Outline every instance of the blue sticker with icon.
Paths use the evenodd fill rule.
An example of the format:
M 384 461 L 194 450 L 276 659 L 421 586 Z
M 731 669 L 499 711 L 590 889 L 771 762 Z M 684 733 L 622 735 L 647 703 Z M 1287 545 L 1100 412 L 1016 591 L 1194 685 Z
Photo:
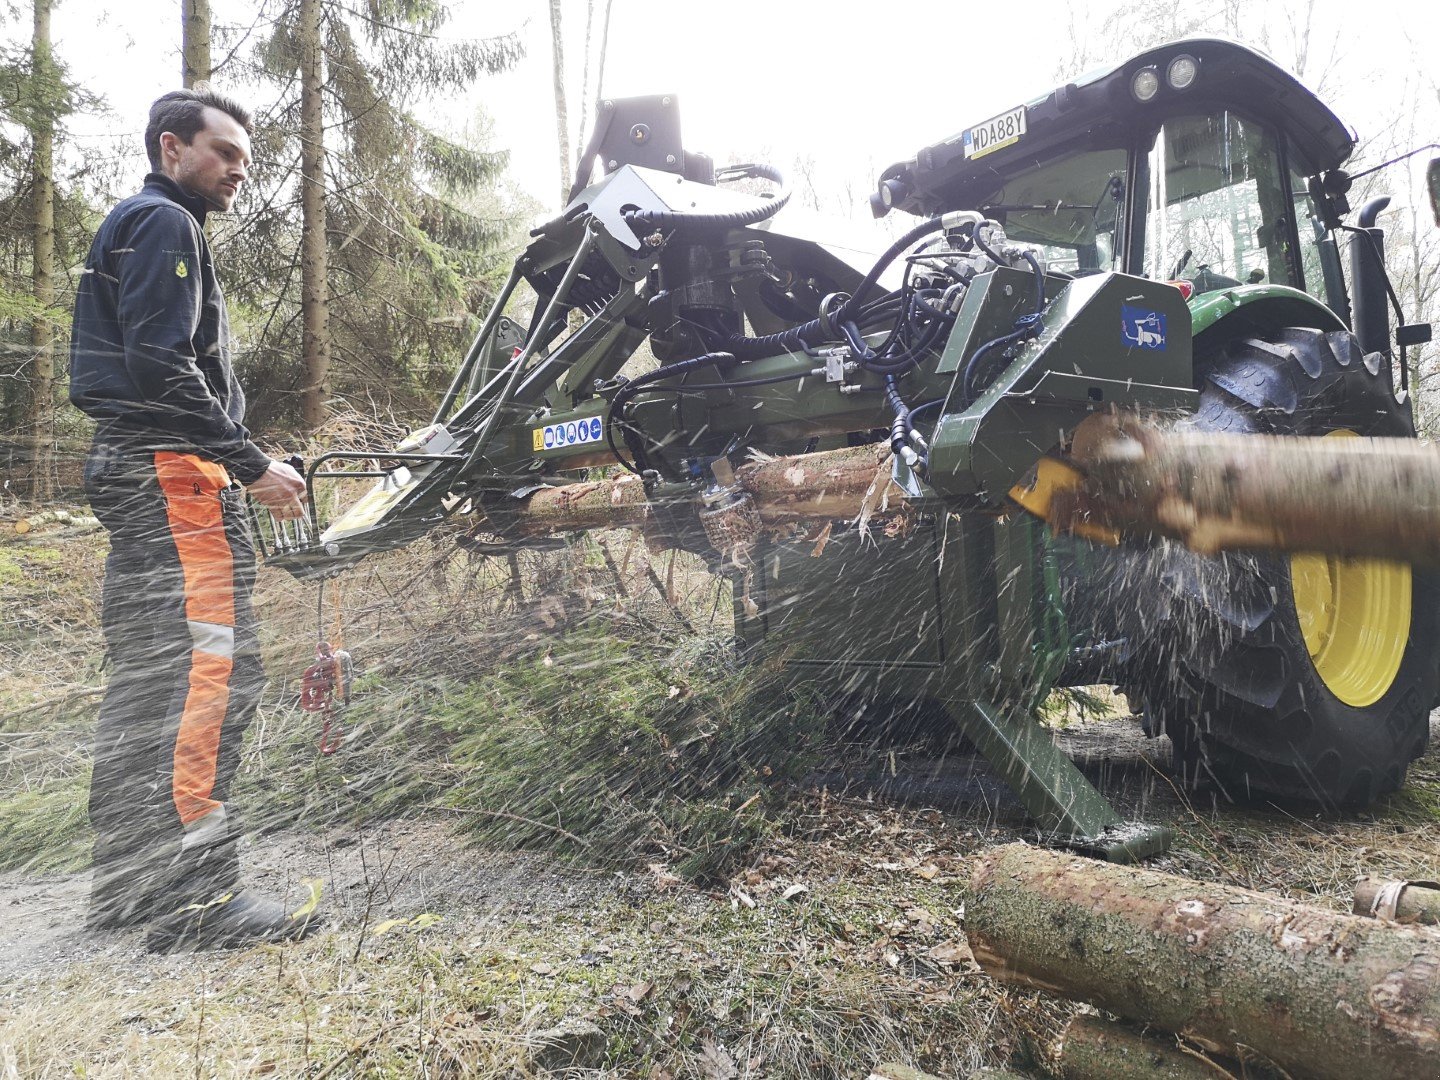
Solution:
M 1127 347 L 1165 351 L 1167 322 L 1165 313 L 1128 305 L 1122 305 L 1121 322 L 1122 341 Z

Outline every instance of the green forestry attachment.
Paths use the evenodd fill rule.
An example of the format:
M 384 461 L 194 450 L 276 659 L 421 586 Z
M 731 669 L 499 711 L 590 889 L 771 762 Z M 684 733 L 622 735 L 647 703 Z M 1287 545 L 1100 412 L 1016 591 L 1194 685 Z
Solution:
M 1110 682 L 1126 691 L 1151 736 L 1169 736 L 1181 778 L 1237 798 L 1273 793 L 1331 804 L 1363 803 L 1396 786 L 1423 743 L 1437 676 L 1436 580 L 1430 570 L 1312 556 L 1196 555 L 1133 528 L 1134 492 L 1104 512 L 1087 500 L 1083 424 L 1097 416 L 1228 435 L 1412 437 L 1405 350 L 1429 329 L 1403 325 L 1394 355 L 1373 203 L 1359 217 L 1366 252 L 1346 279 L 1339 252 L 1351 136 L 1328 108 L 1269 60 L 1233 43 L 1194 39 L 1154 49 L 967 128 L 881 173 L 874 209 L 914 213 L 916 222 L 876 257 L 789 221 L 783 177 L 763 164 L 721 168 L 683 147 L 674 96 L 606 102 L 578 185 L 563 213 L 537 230 L 428 425 L 391 453 L 327 454 L 307 471 L 311 487 L 360 474 L 379 482 L 345 513 L 272 534 L 270 559 L 301 578 L 323 578 L 453 520 L 471 551 L 502 555 L 591 528 L 636 528 L 653 544 L 698 552 L 734 581 L 737 637 L 746 652 L 782 657 L 794 673 L 862 698 L 936 701 L 1014 789 L 1046 836 L 1118 861 L 1146 856 L 1169 842 L 1164 830 L 1122 820 L 1050 739 L 1036 712 L 1052 688 Z M 523 281 L 537 298 L 528 318 L 511 301 Z

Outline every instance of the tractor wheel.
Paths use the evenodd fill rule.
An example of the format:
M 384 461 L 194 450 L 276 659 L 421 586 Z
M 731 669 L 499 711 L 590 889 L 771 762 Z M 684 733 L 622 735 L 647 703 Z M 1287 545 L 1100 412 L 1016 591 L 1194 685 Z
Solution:
M 1440 574 L 1380 560 L 1342 560 L 1313 555 L 1229 555 L 1215 560 L 1168 545 L 1149 558 L 1146 577 L 1157 585 L 1148 641 L 1159 643 L 1133 669 L 1150 725 L 1171 735 L 1180 774 L 1194 785 L 1215 786 L 1232 799 L 1272 796 L 1348 806 L 1365 805 L 1401 784 L 1409 763 L 1425 749 L 1440 668 Z M 1396 402 L 1380 355 L 1364 356 L 1352 334 L 1289 327 L 1265 339 L 1237 339 L 1205 367 L 1198 411 L 1180 425 L 1201 431 L 1319 436 L 1415 436 L 1409 411 Z

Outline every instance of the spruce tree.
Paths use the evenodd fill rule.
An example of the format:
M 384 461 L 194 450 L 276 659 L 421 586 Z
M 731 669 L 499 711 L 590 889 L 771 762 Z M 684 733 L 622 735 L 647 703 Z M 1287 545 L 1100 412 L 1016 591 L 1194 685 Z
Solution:
M 227 265 L 227 289 L 244 338 L 242 357 L 256 427 L 287 425 L 312 432 L 336 401 L 352 401 L 365 413 L 390 410 L 414 417 L 444 385 L 461 352 L 494 265 L 494 247 L 513 232 L 512 216 L 487 217 L 462 209 L 497 182 L 508 158 L 504 153 L 475 150 L 445 138 L 416 115 L 426 101 L 465 89 L 482 76 L 506 70 L 521 54 L 514 37 L 447 43 L 439 39 L 447 10 L 428 0 L 376 0 L 361 6 L 326 0 L 283 0 L 268 11 L 269 36 L 217 76 L 229 85 L 252 80 L 279 89 L 278 99 L 257 116 L 254 169 L 239 211 L 216 231 L 217 252 Z

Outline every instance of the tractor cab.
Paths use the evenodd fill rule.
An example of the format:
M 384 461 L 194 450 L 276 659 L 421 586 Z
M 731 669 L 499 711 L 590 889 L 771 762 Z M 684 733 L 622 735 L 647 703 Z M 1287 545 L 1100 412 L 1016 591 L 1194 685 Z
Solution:
M 871 203 L 878 216 L 893 208 L 924 214 L 971 208 L 1002 223 L 1009 238 L 1041 248 L 1050 268 L 1078 277 L 1113 271 L 1177 283 L 1196 298 L 1258 285 L 1271 300 L 1314 309 L 1287 290 L 1301 290 L 1336 312 L 1348 311 L 1338 256 L 1311 195 L 1311 181 L 1335 170 L 1354 150 L 1354 138 L 1332 112 L 1292 76 L 1257 52 L 1229 41 L 1193 38 L 1151 49 L 1117 66 L 1097 71 L 964 131 L 884 171 Z

